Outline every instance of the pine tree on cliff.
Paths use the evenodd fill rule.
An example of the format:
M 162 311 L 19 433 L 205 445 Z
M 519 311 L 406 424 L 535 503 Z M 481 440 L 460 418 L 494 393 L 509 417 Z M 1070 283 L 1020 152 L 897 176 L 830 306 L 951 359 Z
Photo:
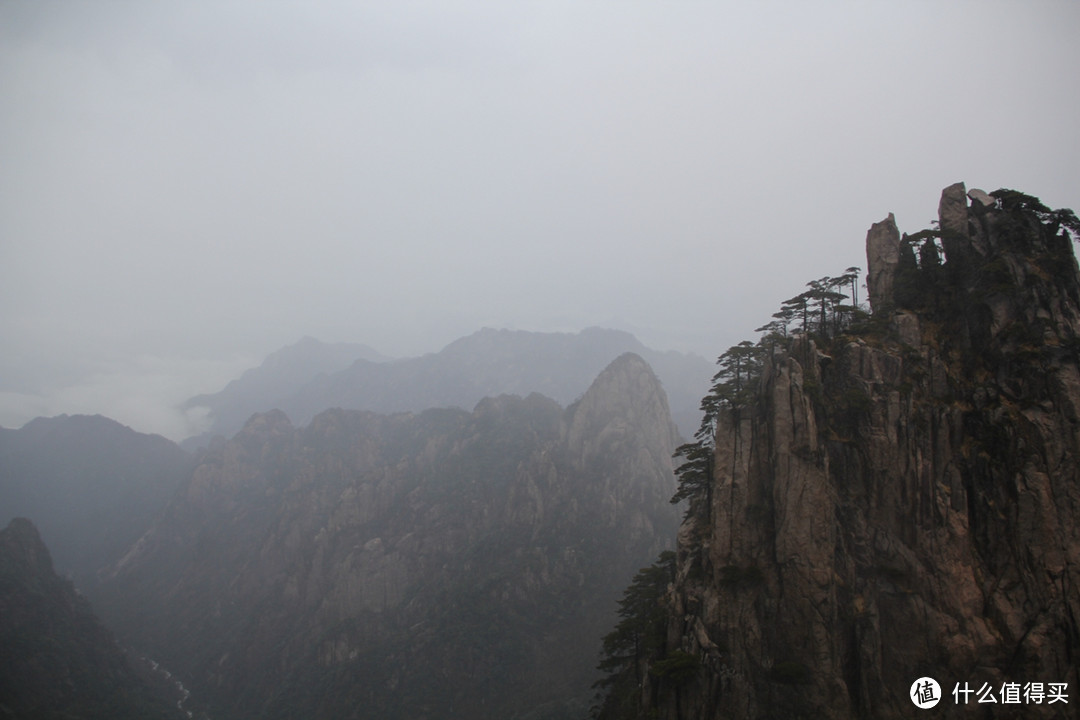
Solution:
M 1008 189 L 969 197 L 959 183 L 943 192 L 939 226 L 902 239 L 891 216 L 868 233 L 869 292 L 876 316 L 866 323 L 855 293 L 857 269 L 809 283 L 810 289 L 784 303 L 757 345 L 769 384 L 747 372 L 750 342 L 739 343 L 723 355 L 696 442 L 681 447 L 680 495 L 699 506 L 708 498 L 711 523 L 687 513 L 696 530 L 681 535 L 674 583 L 656 596 L 660 614 L 668 616 L 666 645 L 631 657 L 621 651 L 606 668 L 617 672 L 599 718 L 905 717 L 911 712 L 910 681 L 924 671 L 955 679 L 1024 680 L 1050 674 L 1074 688 L 1080 680 L 1074 659 L 1080 655 L 1075 564 L 1060 560 L 1077 548 L 1077 419 L 1080 415 L 1080 278 L 1072 246 L 1080 236 L 1080 221 L 1071 210 L 1050 210 L 1037 199 Z M 746 424 L 763 449 L 747 462 L 742 498 L 712 497 L 715 458 L 734 455 L 733 443 L 717 444 L 718 419 L 750 408 L 763 416 Z M 812 443 L 770 445 L 777 410 L 794 414 Z M 760 548 L 786 542 L 783 562 Z M 635 604 L 634 618 L 656 620 L 654 610 Z M 742 395 L 750 381 L 775 395 Z M 722 537 L 740 526 L 739 545 Z
M 711 502 L 711 491 L 715 481 L 714 452 L 717 421 L 721 413 L 728 412 L 737 417 L 751 402 L 756 392 L 766 348 L 759 344 L 744 341 L 726 350 L 717 360 L 720 369 L 714 376 L 710 393 L 703 398 L 701 405 L 703 420 L 693 442 L 677 447 L 675 457 L 685 460 L 674 472 L 679 479 L 679 489 L 672 499 L 672 504 L 687 500 L 703 499 L 706 508 Z

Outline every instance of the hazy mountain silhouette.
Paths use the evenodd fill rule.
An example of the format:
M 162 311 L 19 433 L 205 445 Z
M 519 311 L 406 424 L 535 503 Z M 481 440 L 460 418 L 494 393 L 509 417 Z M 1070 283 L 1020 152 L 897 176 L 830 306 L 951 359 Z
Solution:
M 174 669 L 218 718 L 332 718 L 362 716 L 416 720 L 427 718 L 583 717 L 588 709 L 600 636 L 612 620 L 619 591 L 636 569 L 673 541 L 679 511 L 668 502 L 675 488 L 671 456 L 678 439 L 660 383 L 641 357 L 627 353 L 612 362 L 578 401 L 565 409 L 542 395 L 487 397 L 471 411 L 449 408 L 390 415 L 331 409 L 298 429 L 279 410 L 255 415 L 238 435 L 210 449 L 151 531 L 138 541 L 93 596 L 121 637 Z
M 310 372 L 310 366 L 294 362 L 287 383 L 265 368 L 271 361 L 245 375 L 244 392 L 239 392 L 237 380 L 220 393 L 192 398 L 185 406 L 210 408 L 213 425 L 204 435 L 184 443 L 187 448 L 206 443 L 213 434 L 228 436 L 238 431 L 252 414 L 274 408 L 283 410 L 295 424 L 304 424 L 321 411 L 333 407 L 384 412 L 417 411 L 433 407 L 460 407 L 469 410 L 484 397 L 506 394 L 527 395 L 536 391 L 565 405 L 580 396 L 606 364 L 625 352 L 635 352 L 648 362 L 663 383 L 676 424 L 687 434 L 695 429 L 700 417 L 698 405 L 713 373 L 712 363 L 696 355 L 648 349 L 628 332 L 591 327 L 578 333 L 546 333 L 485 329 L 451 343 L 437 353 L 392 361 L 359 357 L 347 367 L 319 374 Z M 294 345 L 270 356 L 296 355 Z M 304 347 L 313 353 L 321 344 L 307 339 Z M 306 383 L 297 384 L 304 372 L 309 372 Z M 348 356 L 343 349 L 336 359 Z
M 356 361 L 383 362 L 390 359 L 366 345 L 349 343 L 325 343 L 308 336 L 267 356 L 260 366 L 247 370 L 238 378 L 230 382 L 219 392 L 192 397 L 184 405 L 185 409 L 200 407 L 210 411 L 213 424 L 203 441 L 216 434 L 230 436 L 241 428 L 252 414 L 275 407 L 302 387 L 321 375 L 335 373 L 346 368 Z M 196 446 L 205 443 L 197 441 L 184 446 Z
M 93 583 L 96 570 L 115 561 L 119 554 L 145 532 L 155 514 L 164 507 L 183 478 L 190 472 L 191 457 L 176 444 L 158 435 L 142 434 L 103 416 L 65 415 L 52 418 L 37 418 L 18 430 L 0 428 L 0 524 L 20 516 L 32 519 L 51 550 L 59 571 L 73 576 L 82 587 Z

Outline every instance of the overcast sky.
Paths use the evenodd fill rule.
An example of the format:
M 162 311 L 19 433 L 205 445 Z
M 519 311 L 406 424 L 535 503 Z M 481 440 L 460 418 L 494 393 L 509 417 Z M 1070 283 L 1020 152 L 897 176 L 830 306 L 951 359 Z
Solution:
M 958 180 L 986 190 L 1013 186 L 1053 206 L 1080 209 L 1080 3 L 1074 2 L 499 2 L 67 2 L 0 0 L 0 426 L 16 427 L 35 415 L 99 411 L 141 430 L 182 438 L 190 429 L 171 406 L 195 393 L 213 391 L 266 354 L 307 334 L 326 341 L 360 341 L 394 357 L 431 352 L 483 326 L 571 332 L 594 325 L 629 329 L 649 346 L 715 356 L 759 327 L 809 280 L 863 265 L 867 227 L 894 211 L 903 231 L 929 226 L 942 188 Z

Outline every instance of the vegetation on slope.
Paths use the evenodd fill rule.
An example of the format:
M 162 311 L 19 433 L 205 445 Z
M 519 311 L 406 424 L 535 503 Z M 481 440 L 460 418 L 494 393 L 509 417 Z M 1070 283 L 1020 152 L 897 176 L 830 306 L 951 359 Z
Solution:
M 895 313 L 917 312 L 925 326 L 933 326 L 942 345 L 934 351 L 955 362 L 949 366 L 948 387 L 965 388 L 977 379 L 1024 385 L 1026 398 L 1049 400 L 1052 393 L 1040 369 L 1063 353 L 1077 353 L 1077 344 L 1069 330 L 1050 332 L 1054 317 L 1023 318 L 1017 307 L 1039 302 L 1026 296 L 1049 284 L 1060 296 L 1075 296 L 1073 242 L 1080 237 L 1080 224 L 1072 210 L 1050 210 L 1037 199 L 1009 189 L 990 194 L 996 199 L 994 236 L 1009 244 L 1009 253 L 989 252 L 983 257 L 962 256 L 949 229 L 936 226 L 901 239 L 891 304 L 869 311 L 857 298 L 859 268 L 848 268 L 842 275 L 811 281 L 804 292 L 783 302 L 757 342 L 743 341 L 721 354 L 712 388 L 702 401 L 703 420 L 694 440 L 677 450 L 679 487 L 672 502 L 688 502 L 683 538 L 699 544 L 711 528 L 718 426 L 737 434 L 741 419 L 767 412 L 760 386 L 767 369 L 790 357 L 802 364 L 834 362 L 852 341 L 904 347 L 891 320 Z M 599 684 L 603 692 L 593 717 L 607 719 L 653 717 L 663 695 L 674 696 L 676 708 L 680 689 L 697 674 L 703 659 L 673 648 L 670 639 L 656 639 L 656 628 L 666 628 L 673 601 L 672 586 L 660 584 L 675 574 L 662 572 L 663 562 L 639 573 L 620 607 L 620 624 L 606 638 L 600 668 L 611 675 Z M 813 413 L 831 448 L 837 448 L 833 468 L 844 473 L 845 448 L 858 437 L 870 411 L 871 399 L 861 387 L 836 384 L 820 389 L 808 373 L 804 390 L 814 403 Z M 757 567 L 721 567 L 713 582 L 741 587 L 761 585 L 761 571 Z M 906 394 L 930 369 L 913 351 L 904 366 L 905 380 L 897 389 Z M 807 681 L 806 668 L 779 662 L 769 677 L 773 682 L 797 684 Z M 999 312 L 1001 327 L 993 339 L 972 336 L 990 323 L 981 315 L 1011 302 L 1013 309 Z M 991 522 L 982 523 L 979 508 L 972 509 L 974 530 Z M 701 554 L 699 548 L 684 546 L 689 563 Z M 980 210 L 972 210 L 972 223 L 985 222 Z M 979 443 L 992 443 L 990 427 Z M 1019 253 L 1020 261 L 1009 261 L 1010 253 Z M 684 577 L 701 579 L 691 569 Z M 938 402 L 957 402 L 944 395 Z

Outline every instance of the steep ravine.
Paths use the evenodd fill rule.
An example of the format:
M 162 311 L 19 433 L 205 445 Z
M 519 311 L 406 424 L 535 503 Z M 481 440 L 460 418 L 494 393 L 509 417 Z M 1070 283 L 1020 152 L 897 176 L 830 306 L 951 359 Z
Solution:
M 1008 191 L 970 194 L 958 183 L 942 193 L 939 228 L 912 238 L 900 234 L 891 215 L 869 231 L 867 275 L 873 314 L 839 330 L 793 337 L 764 353 L 756 393 L 745 406 L 717 413 L 713 480 L 680 529 L 674 580 L 663 598 L 667 637 L 659 654 L 640 658 L 634 668 L 641 686 L 629 703 L 645 716 L 665 718 L 901 718 L 919 714 L 910 694 L 913 681 L 929 675 L 942 686 L 936 717 L 1076 717 L 1080 698 L 1080 286 L 1070 235 L 1076 232 L 1075 215 L 1044 209 L 1036 199 Z M 658 672 L 671 666 L 671 657 L 680 660 L 680 673 Z M 1051 702 L 1051 684 L 1069 700 Z M 609 702 L 605 717 L 622 717 Z

